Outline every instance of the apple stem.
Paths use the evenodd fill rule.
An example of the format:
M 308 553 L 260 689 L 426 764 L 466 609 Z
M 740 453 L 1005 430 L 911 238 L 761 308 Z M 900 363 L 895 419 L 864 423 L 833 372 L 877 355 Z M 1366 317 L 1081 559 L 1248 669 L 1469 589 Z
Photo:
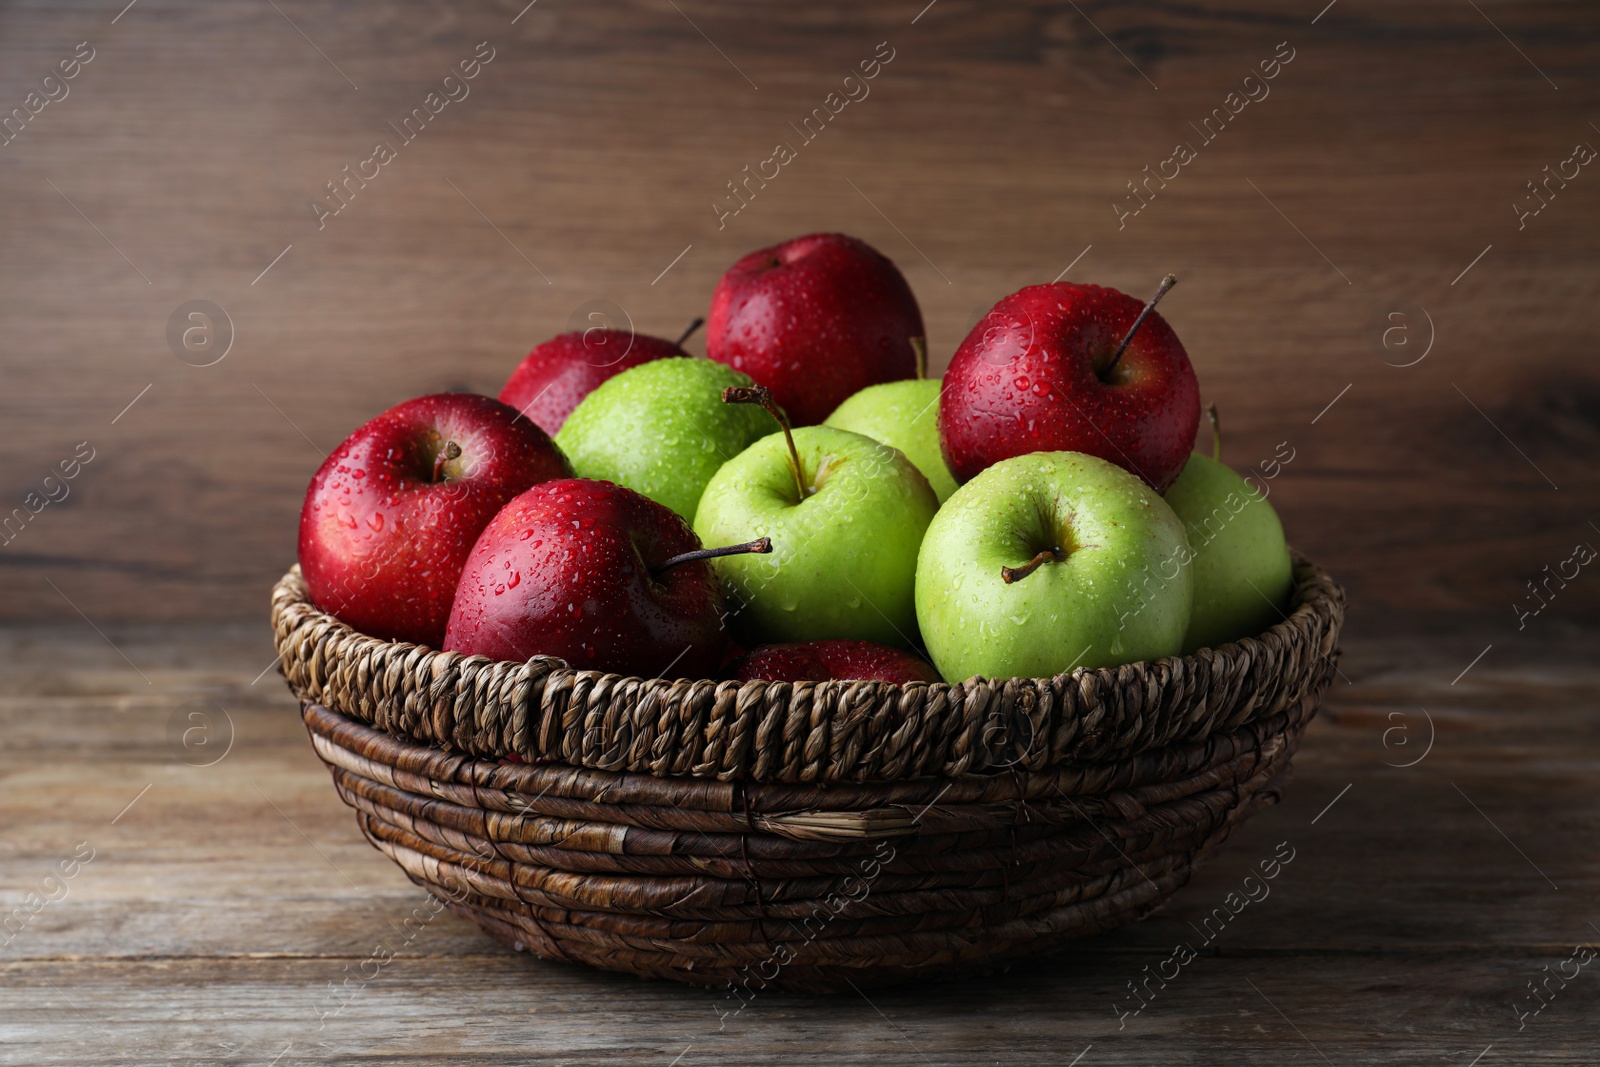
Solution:
M 1059 546 L 1041 551 L 1028 562 L 1017 568 L 1001 567 L 1001 577 L 1005 583 L 1010 584 L 1025 578 L 1045 563 L 1053 561 L 1059 561 L 1065 556 Z
M 1222 435 L 1217 405 L 1213 403 L 1207 407 L 1207 416 L 1211 427 L 1213 448 L 1211 457 L 1220 463 L 1222 447 Z
M 915 356 L 916 378 L 920 380 L 927 378 L 927 350 L 925 338 L 921 337 L 913 337 L 908 340 Z
M 687 327 L 675 342 L 676 346 L 680 347 L 704 324 L 705 320 L 703 317 L 696 317 L 689 323 Z
M 787 445 L 790 465 L 801 502 L 808 496 L 804 483 L 801 464 L 792 435 L 790 422 L 782 410 L 775 402 L 769 389 L 764 386 L 757 385 L 750 387 L 728 387 L 721 393 L 724 403 L 752 403 L 761 405 L 780 425 Z
M 432 481 L 436 483 L 443 480 L 443 469 L 446 463 L 458 459 L 462 453 L 461 447 L 455 441 L 449 441 L 441 451 L 436 455 L 433 466 Z
M 741 554 L 766 554 L 772 551 L 771 541 L 769 537 L 763 537 L 749 542 L 721 547 L 691 551 L 671 557 L 652 570 L 652 575 L 657 577 L 666 570 L 679 564 L 683 563 Z
M 1099 374 L 1103 381 L 1119 361 L 1135 334 L 1163 297 L 1178 282 L 1174 274 L 1168 274 L 1164 278 L 1155 294 L 1145 305 L 1120 343 L 1110 362 Z

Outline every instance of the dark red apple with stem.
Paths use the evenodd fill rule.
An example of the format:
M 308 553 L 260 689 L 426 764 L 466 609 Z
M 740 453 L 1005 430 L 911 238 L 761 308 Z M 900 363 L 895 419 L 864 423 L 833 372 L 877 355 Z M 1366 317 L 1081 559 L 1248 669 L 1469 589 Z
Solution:
M 742 681 L 761 679 L 787 682 L 839 680 L 866 680 L 904 684 L 912 682 L 939 682 L 943 680 L 938 671 L 927 661 L 910 652 L 866 641 L 841 639 L 759 646 L 734 665 L 733 678 Z
M 769 389 L 796 426 L 821 423 L 842 401 L 869 385 L 916 376 L 918 366 L 911 339 L 925 336 L 920 310 L 910 288 L 893 262 L 860 240 L 840 234 L 812 234 L 748 254 L 732 266 L 718 283 L 710 306 L 706 354 L 745 373 Z
M 1169 274 L 1153 299 L 1146 304 L 1113 289 L 1061 282 L 1027 287 L 999 301 L 965 338 L 946 372 L 938 417 L 943 455 L 957 481 L 964 482 L 998 461 L 1043 450 L 1087 453 L 1119 465 L 1163 493 L 1179 475 L 1192 449 L 1201 414 L 1197 379 L 1181 341 L 1153 307 L 1176 280 Z
M 598 327 L 561 334 L 537 346 L 520 362 L 501 391 L 498 399 L 521 412 L 553 437 L 577 405 L 603 382 L 628 369 L 657 359 L 688 356 L 681 346 L 705 321 L 696 317 L 676 342 L 632 332 Z
M 559 657 L 574 667 L 647 677 L 711 677 L 724 662 L 724 597 L 721 584 L 705 560 L 723 555 L 771 551 L 770 540 L 704 550 L 686 523 L 673 511 L 628 488 L 600 480 L 565 479 L 536 486 L 508 503 L 482 533 L 464 568 L 447 628 L 444 649 L 502 660 L 521 660 L 540 655 Z
M 425 396 L 395 406 L 354 431 L 323 463 L 308 486 L 299 527 L 299 560 L 312 602 L 367 635 L 440 647 L 462 567 L 480 533 L 506 502 L 539 482 L 571 475 L 566 461 L 545 433 L 511 408 L 488 397 L 463 393 Z

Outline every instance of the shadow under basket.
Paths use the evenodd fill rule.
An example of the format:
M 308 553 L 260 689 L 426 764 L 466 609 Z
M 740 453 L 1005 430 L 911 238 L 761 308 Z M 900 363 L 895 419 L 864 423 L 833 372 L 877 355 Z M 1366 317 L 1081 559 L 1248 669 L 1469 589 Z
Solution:
M 507 946 L 547 958 L 702 985 L 818 991 L 980 973 L 1142 917 L 1162 904 L 1240 821 L 1279 798 L 1294 750 L 1335 671 L 1344 595 L 1328 576 L 1297 555 L 1293 606 L 1284 621 L 1255 637 L 1185 656 L 1037 679 L 973 679 L 958 685 L 855 682 L 791 683 L 642 679 L 571 669 L 555 658 L 500 662 L 366 637 L 311 605 L 297 567 L 274 588 L 272 614 L 282 671 L 301 704 L 312 742 L 369 841 L 436 897 Z

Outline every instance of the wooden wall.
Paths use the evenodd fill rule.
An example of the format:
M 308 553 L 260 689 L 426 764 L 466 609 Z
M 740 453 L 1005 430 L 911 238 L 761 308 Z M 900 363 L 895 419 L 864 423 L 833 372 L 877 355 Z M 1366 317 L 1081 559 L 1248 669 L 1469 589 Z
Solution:
M 23 107 L 36 87 L 68 95 L 44 106 L 0 152 L 1 512 L 17 506 L 85 441 L 94 457 L 0 552 L 0 617 L 14 621 L 263 618 L 270 584 L 292 560 L 300 494 L 323 453 L 373 413 L 410 396 L 454 387 L 494 392 L 517 359 L 591 299 L 614 301 L 641 331 L 671 335 L 704 307 L 718 275 L 741 253 L 802 232 L 832 228 L 862 236 L 899 262 L 922 302 L 939 368 L 981 309 L 1017 287 L 1066 275 L 1145 294 L 1167 270 L 1182 280 L 1164 306 L 1225 418 L 1228 459 L 1244 467 L 1288 441 L 1296 457 L 1272 484 L 1292 540 L 1339 574 L 1364 614 L 1511 613 L 1522 586 L 1584 541 L 1600 546 L 1600 360 L 1596 357 L 1600 168 L 1584 167 L 1534 216 L 1516 217 L 1528 183 L 1600 139 L 1600 11 L 1585 3 L 1429 2 L 1034 3 L 752 4 L 722 0 L 351 4 L 115 2 L 9 5 L 0 11 L 0 112 Z M 318 221 L 308 203 L 371 149 L 485 40 L 494 58 L 338 215 Z M 726 183 L 768 156 L 883 41 L 893 60 L 740 214 L 717 221 Z M 192 299 L 220 304 L 234 325 L 231 350 L 212 367 L 180 362 L 166 340 L 170 316 Z M 1290 49 L 1294 57 L 1210 144 L 1193 130 L 1261 62 Z M 1130 181 L 1169 157 L 1180 139 L 1199 151 L 1138 215 L 1117 220 Z M 1584 573 L 1546 610 L 1569 619 L 1600 615 L 1600 576 Z M 1389 312 L 1406 313 L 1412 347 L 1386 351 L 1376 339 Z M 87 40 L 94 56 L 68 83 L 40 83 Z

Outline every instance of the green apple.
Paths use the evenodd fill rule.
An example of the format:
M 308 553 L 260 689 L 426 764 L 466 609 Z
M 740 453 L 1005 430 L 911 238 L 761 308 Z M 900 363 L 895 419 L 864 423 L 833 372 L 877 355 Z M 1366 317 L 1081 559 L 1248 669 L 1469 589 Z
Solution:
M 727 587 L 743 603 L 735 624 L 758 641 L 798 642 L 849 637 L 894 646 L 914 645 L 916 621 L 913 592 L 919 545 L 939 505 L 925 477 L 900 451 L 867 437 L 827 426 L 794 429 L 792 453 L 784 432 L 763 438 L 724 465 L 707 484 L 693 526 L 703 543 L 716 545 L 758 537 L 771 538 L 771 554 L 725 557 L 712 562 Z
M 1223 463 L 1198 453 L 1194 454 L 1164 497 L 1185 527 L 1193 557 L 1186 568 L 1193 572 L 1193 606 L 1184 643 L 1185 653 L 1257 634 L 1282 619 L 1293 583 L 1292 563 L 1281 523 L 1266 497 Z
M 1190 616 L 1193 580 L 1181 561 L 1189 552 L 1182 525 L 1170 507 L 1140 478 L 1105 460 L 1074 452 L 1027 453 L 992 465 L 956 491 L 934 519 L 921 546 L 916 578 L 916 611 L 928 652 L 943 676 L 953 683 L 978 675 L 994 678 L 1052 676 L 1079 667 L 1102 667 L 1178 654 Z
M 825 420 L 824 424 L 864 435 L 899 449 L 926 476 L 941 505 L 956 490 L 957 484 L 942 456 L 938 428 L 938 412 L 942 381 L 920 378 L 895 381 L 869 386 L 848 398 Z
M 655 360 L 633 367 L 602 383 L 575 408 L 554 438 L 578 477 L 607 480 L 640 492 L 692 522 L 703 488 L 720 466 L 772 430 L 771 418 L 757 408 L 721 402 L 724 388 L 751 386 L 751 378 L 725 365 L 704 358 L 670 358 Z

